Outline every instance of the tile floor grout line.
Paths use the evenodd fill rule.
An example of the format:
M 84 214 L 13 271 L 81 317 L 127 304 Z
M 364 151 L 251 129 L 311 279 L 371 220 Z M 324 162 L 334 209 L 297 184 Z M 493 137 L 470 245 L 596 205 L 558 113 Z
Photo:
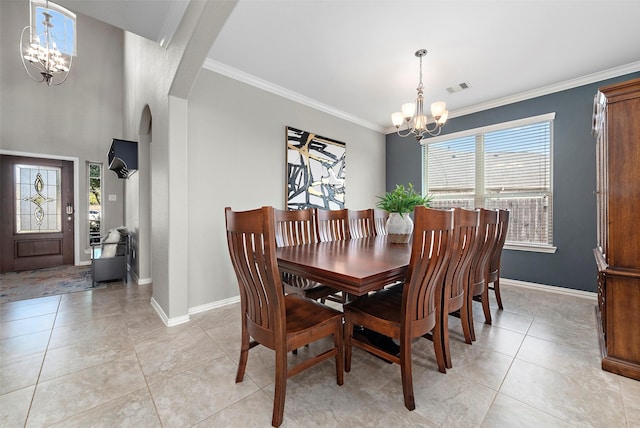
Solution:
M 24 427 L 26 428 L 31 412 L 34 402 L 37 391 L 40 384 L 40 380 L 48 351 L 53 333 L 53 331 L 60 307 L 61 301 L 61 295 L 58 300 L 58 304 L 56 310 L 54 319 L 50 329 L 49 335 L 40 367 L 34 386 L 33 394 L 32 394 L 25 418 Z

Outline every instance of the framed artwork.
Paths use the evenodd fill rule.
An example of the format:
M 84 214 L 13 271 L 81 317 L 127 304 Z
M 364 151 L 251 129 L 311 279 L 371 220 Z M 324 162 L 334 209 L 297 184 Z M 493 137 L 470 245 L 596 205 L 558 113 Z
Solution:
M 296 210 L 309 208 L 332 209 L 343 209 L 345 202 L 345 166 L 346 144 L 341 142 L 287 126 L 286 131 L 287 159 L 287 180 L 286 184 L 287 200 L 287 209 Z

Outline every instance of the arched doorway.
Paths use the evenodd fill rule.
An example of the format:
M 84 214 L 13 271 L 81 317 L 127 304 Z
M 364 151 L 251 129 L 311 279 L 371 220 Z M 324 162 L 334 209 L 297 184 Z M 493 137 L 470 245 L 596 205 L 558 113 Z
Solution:
M 132 234 L 132 249 L 130 261 L 130 269 L 138 284 L 152 283 L 151 221 L 151 167 L 150 156 L 152 137 L 152 116 L 149 106 L 145 105 L 141 115 L 138 136 L 138 172 L 128 179 L 126 185 L 127 200 L 125 218 Z

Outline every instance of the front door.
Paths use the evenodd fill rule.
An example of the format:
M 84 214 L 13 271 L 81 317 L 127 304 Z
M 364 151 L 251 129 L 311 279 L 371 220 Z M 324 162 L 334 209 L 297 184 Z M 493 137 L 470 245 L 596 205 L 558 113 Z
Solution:
M 0 272 L 21 271 L 70 264 L 74 263 L 74 252 L 73 161 L 2 155 L 0 159 L 0 235 L 1 241 Z

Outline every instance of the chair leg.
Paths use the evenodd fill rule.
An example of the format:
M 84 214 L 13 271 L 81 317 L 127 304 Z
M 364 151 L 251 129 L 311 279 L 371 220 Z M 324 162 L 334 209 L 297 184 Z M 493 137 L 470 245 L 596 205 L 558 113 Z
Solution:
M 494 290 L 497 303 L 500 310 L 503 310 L 503 306 L 501 298 L 499 281 L 499 277 L 494 283 Z
M 241 349 L 238 366 L 236 377 L 236 383 L 239 383 L 243 381 L 243 379 L 247 362 L 250 345 L 249 335 L 245 325 L 243 323 L 242 327 L 241 340 Z
M 405 406 L 410 411 L 415 409 L 415 402 L 412 378 L 412 362 L 411 339 L 405 336 L 401 340 L 400 349 L 401 347 L 400 356 L 401 375 Z
M 443 342 L 442 315 L 442 311 L 437 310 L 436 317 L 437 321 L 435 326 L 433 330 L 432 337 L 436 359 L 439 371 L 442 373 L 446 373 L 446 364 L 444 347 Z
M 485 287 L 481 296 L 481 301 L 485 318 L 485 324 L 491 325 L 492 323 L 492 319 L 489 304 L 488 287 L 488 283 Z
M 272 426 L 278 427 L 282 424 L 284 412 L 286 390 L 287 372 L 287 354 L 286 349 L 276 349 L 275 376 L 275 383 L 274 402 L 272 420 Z
M 334 345 L 336 348 L 336 354 L 335 358 L 336 362 L 336 376 L 337 384 L 341 386 L 344 382 L 344 365 L 345 361 L 344 358 L 343 333 L 343 329 L 342 320 L 337 320 L 336 330 L 333 335 L 334 337 Z
M 345 342 L 344 346 L 345 358 L 345 367 L 344 365 L 345 372 L 349 373 L 351 369 L 352 344 L 353 330 L 353 325 L 351 320 L 350 311 L 345 311 L 344 336 Z
M 441 325 L 442 337 L 442 350 L 446 368 L 452 368 L 451 351 L 450 353 L 449 338 L 448 314 L 443 312 L 442 317 Z
M 466 313 L 470 336 L 472 341 L 476 340 L 474 323 L 473 314 L 473 297 L 472 292 L 468 293 L 467 302 L 467 315 Z
M 469 303 L 466 301 L 470 300 L 467 298 L 468 292 L 465 296 L 465 302 L 463 306 L 460 311 L 460 318 L 464 336 L 466 344 L 472 344 L 472 337 L 471 330 L 471 326 L 469 320 L 470 314 Z

